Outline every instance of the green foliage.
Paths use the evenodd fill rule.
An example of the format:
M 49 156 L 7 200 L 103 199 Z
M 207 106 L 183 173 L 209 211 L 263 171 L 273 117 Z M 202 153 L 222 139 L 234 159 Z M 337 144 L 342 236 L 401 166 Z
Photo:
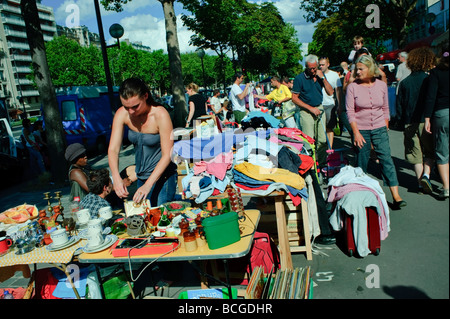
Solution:
M 383 48 L 380 42 L 385 39 L 393 39 L 397 42 L 399 47 L 404 47 L 408 29 L 412 22 L 413 16 L 413 10 L 417 4 L 417 0 L 402 0 L 396 1 L 374 0 L 301 0 L 301 9 L 306 11 L 305 19 L 310 22 L 314 22 L 331 19 L 327 24 L 337 25 L 339 20 L 340 26 L 336 33 L 343 39 L 347 39 L 349 43 L 348 50 L 351 49 L 352 40 L 355 35 L 360 35 L 364 37 L 367 47 L 369 44 L 372 52 L 380 52 Z M 380 28 L 368 28 L 366 25 L 367 18 L 371 15 L 372 11 L 366 12 L 368 5 L 378 5 L 380 16 L 379 15 Z M 310 47 L 316 50 L 317 42 Z M 334 33 L 330 31 L 330 34 Z
M 296 74 L 299 68 L 299 62 L 302 58 L 299 44 L 293 26 L 285 23 L 275 6 L 269 2 L 258 4 L 250 3 L 245 0 L 180 0 L 186 10 L 190 11 L 193 15 L 183 15 L 182 19 L 187 27 L 196 34 L 191 38 L 190 44 L 203 48 L 213 50 L 223 59 L 231 53 L 233 57 L 234 68 L 244 70 L 248 73 L 253 74 L 267 73 L 274 74 Z
M 47 59 L 50 70 L 52 80 L 55 87 L 75 85 L 85 86 L 106 83 L 102 65 L 101 53 L 97 47 L 83 48 L 75 41 L 63 36 L 55 38 L 46 44 L 46 51 Z

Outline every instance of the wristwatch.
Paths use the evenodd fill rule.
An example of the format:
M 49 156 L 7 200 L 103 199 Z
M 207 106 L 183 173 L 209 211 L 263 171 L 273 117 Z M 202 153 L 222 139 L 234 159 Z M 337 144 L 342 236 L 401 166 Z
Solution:
M 325 76 L 321 77 L 321 78 L 322 82 L 325 78 Z

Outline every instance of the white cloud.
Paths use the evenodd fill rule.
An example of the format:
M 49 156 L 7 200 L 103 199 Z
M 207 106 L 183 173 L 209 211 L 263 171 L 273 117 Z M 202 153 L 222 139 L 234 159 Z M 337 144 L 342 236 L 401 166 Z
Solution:
M 124 39 L 128 38 L 131 42 L 142 42 L 142 44 L 148 46 L 153 50 L 163 49 L 165 53 L 167 51 L 165 21 L 164 19 L 157 18 L 149 14 L 137 14 L 139 15 L 130 16 L 120 20 L 120 24 L 124 27 L 125 31 L 123 38 Z M 177 17 L 178 39 L 181 53 L 191 52 L 195 50 L 195 48 L 189 45 L 189 40 L 193 33 L 183 26 L 180 16 Z

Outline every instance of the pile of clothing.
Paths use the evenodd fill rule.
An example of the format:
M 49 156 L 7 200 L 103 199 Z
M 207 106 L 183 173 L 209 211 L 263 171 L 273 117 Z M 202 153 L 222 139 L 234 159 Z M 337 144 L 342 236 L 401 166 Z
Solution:
M 207 139 L 201 139 L 197 138 L 175 142 L 173 156 L 175 162 L 187 161 L 194 164 L 181 181 L 185 197 L 193 199 L 198 204 L 205 202 L 210 197 L 224 192 L 228 185 L 246 194 L 253 194 L 257 196 L 265 196 L 275 191 L 283 191 L 287 193 L 295 206 L 300 205 L 303 198 L 307 203 L 311 234 L 315 237 L 321 233 L 318 211 L 325 210 L 325 200 L 319 187 L 315 170 L 314 140 L 298 129 L 271 127 L 265 129 L 225 132 L 213 136 Z M 258 117 L 246 117 L 250 121 L 255 118 L 263 119 L 270 126 L 274 120 L 270 116 L 265 115 Z
M 346 166 L 341 169 L 339 173 L 329 181 L 328 185 L 329 189 L 328 196 L 328 202 L 335 204 L 335 208 L 330 218 L 330 224 L 335 231 L 341 230 L 343 226 L 345 216 L 344 212 L 349 215 L 353 216 L 353 229 L 355 241 L 358 253 L 362 258 L 371 253 L 368 244 L 366 207 L 374 207 L 379 215 L 380 235 L 381 240 L 386 239 L 390 230 L 389 208 L 387 203 L 385 194 L 382 189 L 378 181 L 370 177 L 362 171 L 359 167 Z

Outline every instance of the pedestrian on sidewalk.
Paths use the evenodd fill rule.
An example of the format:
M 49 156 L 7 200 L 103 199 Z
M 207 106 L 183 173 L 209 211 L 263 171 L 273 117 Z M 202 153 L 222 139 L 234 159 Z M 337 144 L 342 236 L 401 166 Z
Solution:
M 404 124 L 404 136 L 405 158 L 410 164 L 414 165 L 414 170 L 418 184 L 418 193 L 432 194 L 432 186 L 430 182 L 430 177 L 431 169 L 434 164 L 434 143 L 431 135 L 425 131 L 424 107 L 425 103 L 425 96 L 428 84 L 428 72 L 435 66 L 436 60 L 435 54 L 427 47 L 415 48 L 410 52 L 406 63 L 409 70 L 411 70 L 411 74 L 402 80 L 398 87 L 398 95 L 396 100 L 397 106 L 397 117 L 400 119 L 402 127 Z
M 449 197 L 449 51 L 448 46 L 444 51 L 436 68 L 430 72 L 429 83 L 428 89 L 425 102 L 425 128 L 428 133 L 433 134 L 435 145 L 436 162 L 440 177 L 443 184 L 443 188 L 439 195 L 439 199 L 445 199 Z
M 391 154 L 388 131 L 390 117 L 387 86 L 382 80 L 376 79 L 379 74 L 379 69 L 372 57 L 368 55 L 362 55 L 357 59 L 355 72 L 356 76 L 355 81 L 349 84 L 346 94 L 346 107 L 349 120 L 353 132 L 356 155 L 356 163 L 365 173 L 367 170 L 371 148 L 371 144 L 373 144 L 374 150 L 380 163 L 383 179 L 389 188 L 393 198 L 393 203 L 392 208 L 396 210 L 407 205 L 406 201 L 402 200 L 398 190 L 399 186 L 396 170 Z

